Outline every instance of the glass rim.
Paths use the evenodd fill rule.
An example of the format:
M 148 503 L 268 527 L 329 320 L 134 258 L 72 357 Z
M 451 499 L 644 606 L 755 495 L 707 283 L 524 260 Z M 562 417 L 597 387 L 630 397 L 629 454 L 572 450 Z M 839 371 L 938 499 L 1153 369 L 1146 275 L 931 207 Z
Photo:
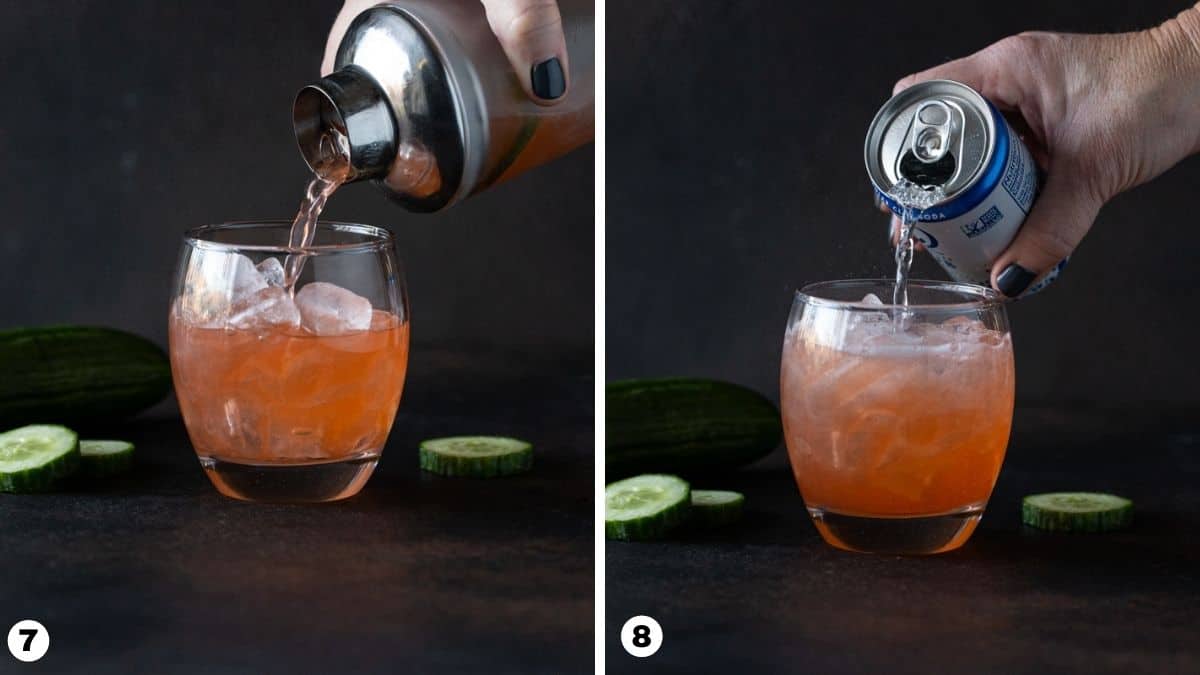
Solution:
M 977 284 L 960 282 L 923 279 L 910 279 L 907 284 L 911 287 L 954 292 L 975 296 L 979 299 L 940 303 L 911 303 L 906 306 L 908 310 L 927 311 L 955 311 L 987 309 L 1005 306 L 1006 298 L 993 289 Z M 890 284 L 894 286 L 896 280 L 883 278 L 863 278 L 822 281 L 808 284 L 795 291 L 795 299 L 809 305 L 851 309 L 858 309 L 878 311 L 881 307 L 890 309 L 900 306 L 890 302 L 885 302 L 881 305 L 864 303 L 860 300 L 840 300 L 820 295 L 822 291 L 845 287 Z
M 228 252 L 250 251 L 287 254 L 299 251 L 286 244 L 275 245 L 267 244 L 237 244 L 217 241 L 207 236 L 219 231 L 266 229 L 292 226 L 292 220 L 276 219 L 245 220 L 211 224 L 190 228 L 183 233 L 184 243 L 195 248 Z M 316 224 L 317 231 L 347 232 L 367 237 L 365 241 L 314 245 L 302 250 L 307 255 L 377 251 L 394 245 L 394 237 L 389 230 L 375 226 L 348 222 L 319 220 Z

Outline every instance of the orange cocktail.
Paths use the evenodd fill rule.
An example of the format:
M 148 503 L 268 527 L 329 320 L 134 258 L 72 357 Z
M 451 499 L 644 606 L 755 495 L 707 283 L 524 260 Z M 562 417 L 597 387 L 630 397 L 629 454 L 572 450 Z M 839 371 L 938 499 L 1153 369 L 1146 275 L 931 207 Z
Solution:
M 194 447 L 201 458 L 243 462 L 316 462 L 378 455 L 388 435 L 400 400 L 406 371 L 409 339 L 407 323 L 388 313 L 376 310 L 369 330 L 345 335 L 318 336 L 299 328 L 270 327 L 248 330 L 192 326 L 175 312 L 170 323 L 171 354 L 178 400 Z
M 802 293 L 785 339 L 781 371 L 781 396 L 785 437 L 796 480 L 816 526 L 827 542 L 844 548 L 915 553 L 935 552 L 958 547 L 970 536 L 986 504 L 1002 464 L 1008 440 L 1013 407 L 1014 369 L 1011 341 L 1000 305 L 951 295 L 938 304 L 911 307 L 904 315 L 881 305 L 831 301 Z M 856 282 L 850 294 L 862 299 L 865 282 Z M 909 292 L 923 293 L 919 284 Z

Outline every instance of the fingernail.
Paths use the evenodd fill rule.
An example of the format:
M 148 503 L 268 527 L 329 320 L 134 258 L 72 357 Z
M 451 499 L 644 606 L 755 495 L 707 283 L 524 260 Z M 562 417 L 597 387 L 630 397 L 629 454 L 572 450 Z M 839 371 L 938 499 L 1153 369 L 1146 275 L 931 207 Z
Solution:
M 1005 297 L 1014 298 L 1020 295 L 1034 279 L 1036 275 L 1032 272 L 1015 263 L 1011 263 L 998 276 L 996 282 L 997 288 Z
M 556 99 L 562 96 L 566 87 L 565 78 L 561 64 L 557 56 L 534 65 L 531 69 L 531 83 L 534 94 L 540 98 L 550 100 Z
M 1052 284 L 1061 274 L 1066 267 L 1070 259 L 1069 256 L 1061 261 L 1038 281 L 1026 290 L 1022 295 L 1023 298 L 1033 295 L 1042 291 Z

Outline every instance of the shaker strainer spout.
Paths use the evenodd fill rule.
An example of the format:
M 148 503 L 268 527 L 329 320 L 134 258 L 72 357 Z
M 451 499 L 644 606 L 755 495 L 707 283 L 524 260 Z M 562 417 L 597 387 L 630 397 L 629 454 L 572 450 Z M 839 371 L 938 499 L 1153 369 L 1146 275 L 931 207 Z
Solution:
M 339 166 L 349 165 L 346 182 L 380 177 L 386 174 L 396 151 L 396 126 L 385 96 L 370 76 L 352 65 L 303 88 L 297 95 L 293 110 L 293 121 L 297 142 L 304 160 L 315 174 L 325 177 Z M 341 144 L 330 139 L 345 139 Z

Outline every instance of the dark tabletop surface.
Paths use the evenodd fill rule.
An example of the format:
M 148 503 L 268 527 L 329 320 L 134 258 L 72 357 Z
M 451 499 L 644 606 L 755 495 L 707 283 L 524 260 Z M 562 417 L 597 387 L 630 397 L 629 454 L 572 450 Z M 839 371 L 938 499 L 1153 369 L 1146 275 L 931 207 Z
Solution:
M 606 659 L 609 672 L 718 672 L 735 666 L 739 672 L 842 673 L 1200 672 L 1200 415 L 1112 412 L 1072 413 L 1018 409 L 1006 462 L 981 525 L 963 550 L 932 557 L 875 556 L 842 552 L 824 544 L 809 521 L 782 450 L 741 472 L 693 483 L 694 487 L 737 489 L 747 494 L 743 523 L 720 533 L 680 535 L 658 543 L 608 543 L 606 550 Z M 1110 491 L 1135 500 L 1135 523 L 1129 531 L 1100 535 L 1047 534 L 1020 525 L 1020 498 L 1027 493 L 1059 491 Z M 618 636 L 625 619 L 638 614 L 653 616 L 663 627 L 663 647 L 652 657 L 637 660 L 623 651 Z
M 95 488 L 40 495 L 0 495 L 1 570 L 0 619 L 4 633 L 19 618 L 42 621 L 52 636 L 49 653 L 36 664 L 20 664 L 0 651 L 0 672 L 176 673 L 443 672 L 530 673 L 591 672 L 593 661 L 593 379 L 534 373 L 591 372 L 591 353 L 567 358 L 426 350 L 414 348 L 404 400 L 378 469 L 359 497 L 336 504 L 301 506 L 247 504 L 219 496 L 202 473 L 178 417 L 168 410 L 122 425 L 117 433 L 138 445 L 136 471 Z M 455 434 L 512 434 L 535 443 L 535 468 L 525 476 L 488 480 L 446 479 L 418 472 L 416 446 L 422 438 Z

